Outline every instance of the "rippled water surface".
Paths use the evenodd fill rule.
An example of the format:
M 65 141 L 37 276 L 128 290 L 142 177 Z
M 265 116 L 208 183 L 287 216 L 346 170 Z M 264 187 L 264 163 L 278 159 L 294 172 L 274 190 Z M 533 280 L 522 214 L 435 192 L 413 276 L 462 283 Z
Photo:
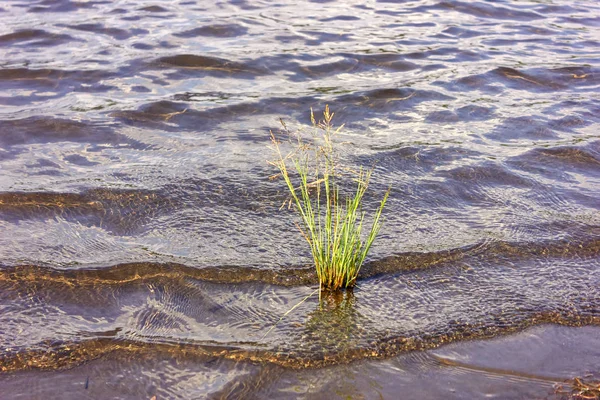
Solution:
M 129 1 L 5 0 L 0 5 L 0 382 L 3 399 L 79 398 L 395 398 L 400 391 L 410 398 L 562 398 L 555 385 L 576 376 L 598 376 L 600 307 L 600 6 L 594 1 L 264 1 Z M 286 197 L 281 181 L 270 180 L 269 130 L 278 130 L 280 117 L 291 127 L 310 125 L 309 109 L 322 110 L 327 103 L 336 112 L 334 122 L 346 125 L 341 136 L 343 160 L 353 166 L 375 166 L 371 207 L 391 184 L 384 227 L 354 292 L 309 298 L 269 331 L 283 314 L 314 291 L 316 282 L 307 250 L 294 225 L 295 214 L 279 207 Z

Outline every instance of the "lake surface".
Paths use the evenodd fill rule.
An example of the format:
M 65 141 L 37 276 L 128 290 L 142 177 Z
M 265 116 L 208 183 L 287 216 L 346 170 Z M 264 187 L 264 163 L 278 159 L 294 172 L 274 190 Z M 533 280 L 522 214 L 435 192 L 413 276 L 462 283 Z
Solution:
M 555 385 L 575 377 L 598 377 L 600 322 L 600 5 L 594 1 L 288 1 L 129 1 L 6 0 L 0 4 L 0 388 L 1 399 L 62 398 L 68 399 L 273 398 L 411 398 L 564 398 Z M 368 208 L 372 208 L 390 185 L 392 191 L 384 213 L 385 224 L 353 292 L 309 298 L 277 324 L 278 319 L 317 288 L 307 247 L 294 226 L 294 212 L 279 208 L 287 195 L 281 181 L 271 179 L 269 132 L 280 130 L 280 119 L 294 129 L 310 126 L 310 109 L 320 112 L 327 103 L 335 113 L 334 124 L 346 124 L 339 138 L 344 162 L 352 166 L 375 166 Z

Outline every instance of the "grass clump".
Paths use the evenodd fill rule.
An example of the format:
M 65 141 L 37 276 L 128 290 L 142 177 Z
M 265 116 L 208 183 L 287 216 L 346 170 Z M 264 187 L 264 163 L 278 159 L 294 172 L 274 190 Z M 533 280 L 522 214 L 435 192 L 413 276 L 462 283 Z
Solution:
M 375 212 L 369 228 L 362 206 L 373 170 L 362 168 L 354 170 L 341 166 L 334 141 L 334 136 L 338 134 L 344 125 L 334 129 L 332 121 L 334 115 L 326 105 L 323 115 L 323 120 L 317 121 L 311 108 L 311 119 L 314 130 L 310 139 L 303 139 L 300 132 L 294 133 L 290 132 L 285 123 L 281 121 L 291 149 L 284 154 L 281 143 L 275 134 L 271 132 L 272 148 L 277 158 L 269 163 L 279 169 L 279 174 L 285 182 L 291 198 L 284 203 L 294 207 L 299 214 L 301 222 L 297 224 L 302 236 L 309 244 L 321 289 L 335 290 L 354 286 L 360 269 L 382 225 L 381 215 L 390 191 L 386 192 Z M 343 189 L 349 189 L 350 193 L 342 197 Z

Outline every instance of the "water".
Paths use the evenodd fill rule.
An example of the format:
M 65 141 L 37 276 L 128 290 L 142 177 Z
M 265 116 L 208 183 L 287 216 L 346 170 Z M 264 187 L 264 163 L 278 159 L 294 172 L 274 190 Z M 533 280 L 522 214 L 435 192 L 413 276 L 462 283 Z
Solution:
M 424 398 L 560 398 L 553 387 L 566 379 L 598 372 L 597 336 L 600 323 L 600 7 L 593 1 L 446 2 L 426 1 L 372 2 L 134 2 L 16 1 L 0 4 L 0 383 L 3 398 L 151 398 L 253 398 L 394 397 L 399 390 Z M 280 117 L 291 127 L 308 126 L 311 108 L 321 111 L 327 103 L 335 113 L 334 123 L 344 123 L 342 157 L 351 165 L 374 166 L 372 207 L 389 184 L 393 188 L 385 213 L 385 225 L 354 292 L 322 299 L 312 296 L 266 334 L 285 312 L 314 291 L 316 284 L 306 247 L 294 227 L 295 214 L 278 208 L 287 196 L 281 182 L 267 179 L 276 172 L 266 163 L 270 130 L 278 130 Z

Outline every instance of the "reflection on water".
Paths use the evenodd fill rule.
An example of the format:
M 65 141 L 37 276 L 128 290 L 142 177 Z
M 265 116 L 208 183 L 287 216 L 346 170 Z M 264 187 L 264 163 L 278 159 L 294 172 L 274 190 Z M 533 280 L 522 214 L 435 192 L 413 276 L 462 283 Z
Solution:
M 599 42 L 600 8 L 592 1 L 453 2 L 420 0 L 399 2 L 173 1 L 145 5 L 135 1 L 8 0 L 0 4 L 0 369 L 3 398 L 91 397 L 148 398 L 382 397 L 396 398 L 400 388 L 407 397 L 432 398 L 552 398 L 554 384 L 597 371 L 596 330 L 600 320 L 600 157 Z M 290 127 L 310 123 L 309 108 L 320 109 L 330 103 L 338 124 L 344 123 L 342 156 L 352 165 L 376 166 L 372 187 L 379 192 L 393 186 L 385 213 L 386 224 L 354 292 L 314 296 L 285 314 L 313 291 L 316 283 L 306 248 L 295 230 L 293 213 L 278 209 L 286 194 L 267 165 L 269 133 L 282 117 Z M 567 344 L 579 362 L 563 366 L 559 342 Z M 496 338 L 492 341 L 464 342 L 476 338 Z
M 323 293 L 318 305 L 316 309 L 308 314 L 306 322 L 303 327 L 305 332 L 301 340 L 305 343 L 310 343 L 315 345 L 313 350 L 317 352 L 321 351 L 325 353 L 321 356 L 326 360 L 328 357 L 337 358 L 355 349 L 359 346 L 359 340 L 362 335 L 357 331 L 362 328 L 358 325 L 361 317 L 357 312 L 355 306 L 355 299 L 353 291 L 349 290 L 344 292 Z

